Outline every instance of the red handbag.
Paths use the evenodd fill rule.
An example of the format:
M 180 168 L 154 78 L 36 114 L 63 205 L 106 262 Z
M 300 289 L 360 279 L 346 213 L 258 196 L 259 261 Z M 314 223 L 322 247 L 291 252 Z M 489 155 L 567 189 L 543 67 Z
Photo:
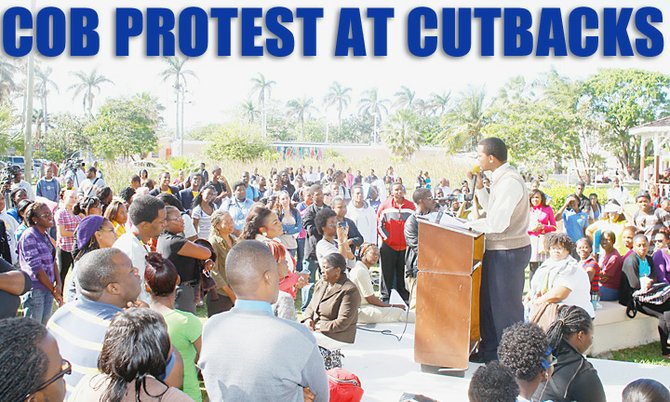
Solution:
M 331 402 L 360 402 L 362 398 L 364 391 L 361 386 L 360 379 L 354 374 L 341 368 L 334 368 L 327 371 L 329 385 L 330 399 Z

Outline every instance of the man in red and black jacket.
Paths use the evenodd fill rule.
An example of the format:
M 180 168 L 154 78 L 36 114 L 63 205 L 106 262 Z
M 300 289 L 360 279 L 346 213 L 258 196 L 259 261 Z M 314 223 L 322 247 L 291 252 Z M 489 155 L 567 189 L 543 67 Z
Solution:
M 383 280 L 381 290 L 381 299 L 388 303 L 391 289 L 396 289 L 405 302 L 409 302 L 409 293 L 405 286 L 404 277 L 406 244 L 404 234 L 405 220 L 414 213 L 415 207 L 413 203 L 405 199 L 405 191 L 402 183 L 397 182 L 392 185 L 391 197 L 382 203 L 378 210 L 378 231 L 383 242 L 380 251 Z

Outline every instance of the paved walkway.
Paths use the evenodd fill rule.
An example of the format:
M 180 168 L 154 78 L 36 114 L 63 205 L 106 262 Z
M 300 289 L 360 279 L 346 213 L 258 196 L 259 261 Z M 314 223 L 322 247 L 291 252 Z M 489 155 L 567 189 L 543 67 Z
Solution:
M 414 326 L 410 323 L 404 336 L 400 342 L 390 336 L 358 330 L 355 344 L 343 351 L 344 357 L 343 366 L 360 377 L 365 392 L 364 401 L 378 401 L 389 402 L 398 401 L 404 392 L 422 394 L 437 400 L 453 402 L 468 401 L 467 392 L 470 378 L 478 366 L 473 363 L 463 379 L 420 372 L 420 365 L 413 361 Z M 670 367 L 594 359 L 589 359 L 597 370 L 602 381 L 609 401 L 620 401 L 622 391 L 626 384 L 638 378 L 653 378 L 663 383 L 670 388 Z M 405 324 L 378 324 L 374 330 L 389 329 L 400 336 Z

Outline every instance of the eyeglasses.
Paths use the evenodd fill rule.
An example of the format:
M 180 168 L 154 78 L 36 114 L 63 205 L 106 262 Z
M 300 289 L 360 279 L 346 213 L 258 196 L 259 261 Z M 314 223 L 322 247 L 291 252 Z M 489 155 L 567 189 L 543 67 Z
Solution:
M 652 241 L 655 243 L 662 243 L 665 241 L 661 239 L 656 239 Z
M 38 217 L 45 218 L 49 218 L 53 216 L 54 215 L 50 212 L 46 213 L 40 214 L 37 214 Z
M 40 385 L 33 391 L 26 395 L 24 399 L 28 399 L 31 396 L 47 387 L 66 375 L 70 375 L 72 371 L 72 366 L 70 362 L 64 359 L 63 358 L 61 365 L 61 371 L 51 378 L 46 381 Z

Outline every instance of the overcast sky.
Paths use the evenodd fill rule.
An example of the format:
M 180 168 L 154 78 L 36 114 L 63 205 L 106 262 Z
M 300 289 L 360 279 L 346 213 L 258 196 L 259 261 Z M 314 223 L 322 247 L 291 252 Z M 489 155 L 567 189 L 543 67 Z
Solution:
M 46 61 L 56 70 L 53 76 L 61 91 L 50 95 L 49 103 L 50 112 L 70 111 L 81 112 L 81 100 L 72 101 L 72 94 L 66 90 L 75 81 L 69 73 L 75 70 L 89 71 L 95 68 L 115 82 L 115 86 L 105 85 L 95 105 L 100 106 L 104 98 L 146 91 L 158 97 L 167 109 L 165 113 L 167 129 L 174 130 L 174 95 L 170 84 L 161 82 L 160 73 L 166 66 L 161 59 L 144 57 L 142 38 L 134 41 L 130 47 L 131 57 L 113 58 L 113 8 L 119 7 L 169 7 L 177 11 L 186 6 L 210 7 L 261 7 L 284 6 L 293 9 L 297 7 L 326 7 L 324 17 L 318 24 L 318 57 L 304 58 L 297 55 L 282 59 L 269 57 L 255 58 L 239 58 L 239 47 L 233 46 L 233 57 L 217 59 L 214 55 L 215 38 L 213 24 L 210 25 L 210 52 L 201 58 L 190 60 L 187 64 L 199 77 L 189 81 L 189 104 L 186 109 L 186 128 L 229 120 L 239 104 L 250 97 L 251 78 L 259 72 L 278 83 L 272 89 L 272 98 L 285 101 L 291 98 L 314 97 L 321 108 L 323 95 L 334 80 L 353 88 L 352 104 L 345 113 L 355 112 L 361 91 L 377 86 L 383 97 L 390 98 L 403 84 L 414 89 L 419 97 L 426 97 L 432 92 L 452 91 L 455 96 L 469 85 L 485 86 L 490 96 L 494 95 L 503 83 L 517 74 L 532 79 L 554 67 L 561 73 L 576 78 L 583 78 L 602 68 L 638 68 L 666 73 L 670 64 L 669 49 L 657 58 L 607 58 L 596 56 L 587 59 L 526 57 L 514 59 L 500 57 L 482 58 L 475 55 L 479 50 L 476 46 L 468 57 L 453 59 L 440 54 L 424 59 L 414 58 L 406 50 L 405 28 L 407 12 L 415 6 L 444 7 L 525 7 L 536 14 L 540 6 L 554 7 L 557 2 L 520 0 L 491 1 L 471 0 L 404 2 L 386 0 L 350 1 L 331 1 L 300 0 L 287 2 L 253 0 L 236 2 L 212 1 L 92 1 L 75 0 L 50 2 L 37 0 L 38 7 L 54 5 L 64 9 L 77 6 L 94 7 L 101 18 L 99 31 L 103 41 L 99 56 L 87 59 L 60 57 Z M 342 7 L 395 7 L 395 17 L 389 24 L 389 56 L 381 58 L 336 58 L 332 57 L 338 10 Z M 604 7 L 633 7 L 654 6 L 662 9 L 666 22 L 670 15 L 670 1 L 585 1 L 565 0 L 559 3 L 566 12 L 578 6 L 588 6 L 600 11 Z M 502 28 L 496 31 L 496 52 L 500 53 Z M 3 3 L 2 9 L 28 3 L 9 0 Z M 233 23 L 233 42 L 239 39 L 239 24 Z M 667 21 L 661 28 L 667 43 L 670 37 Z M 335 112 L 331 111 L 328 118 L 335 122 Z M 478 38 L 478 24 L 472 27 Z M 298 29 L 294 24 L 290 29 L 294 32 Z

